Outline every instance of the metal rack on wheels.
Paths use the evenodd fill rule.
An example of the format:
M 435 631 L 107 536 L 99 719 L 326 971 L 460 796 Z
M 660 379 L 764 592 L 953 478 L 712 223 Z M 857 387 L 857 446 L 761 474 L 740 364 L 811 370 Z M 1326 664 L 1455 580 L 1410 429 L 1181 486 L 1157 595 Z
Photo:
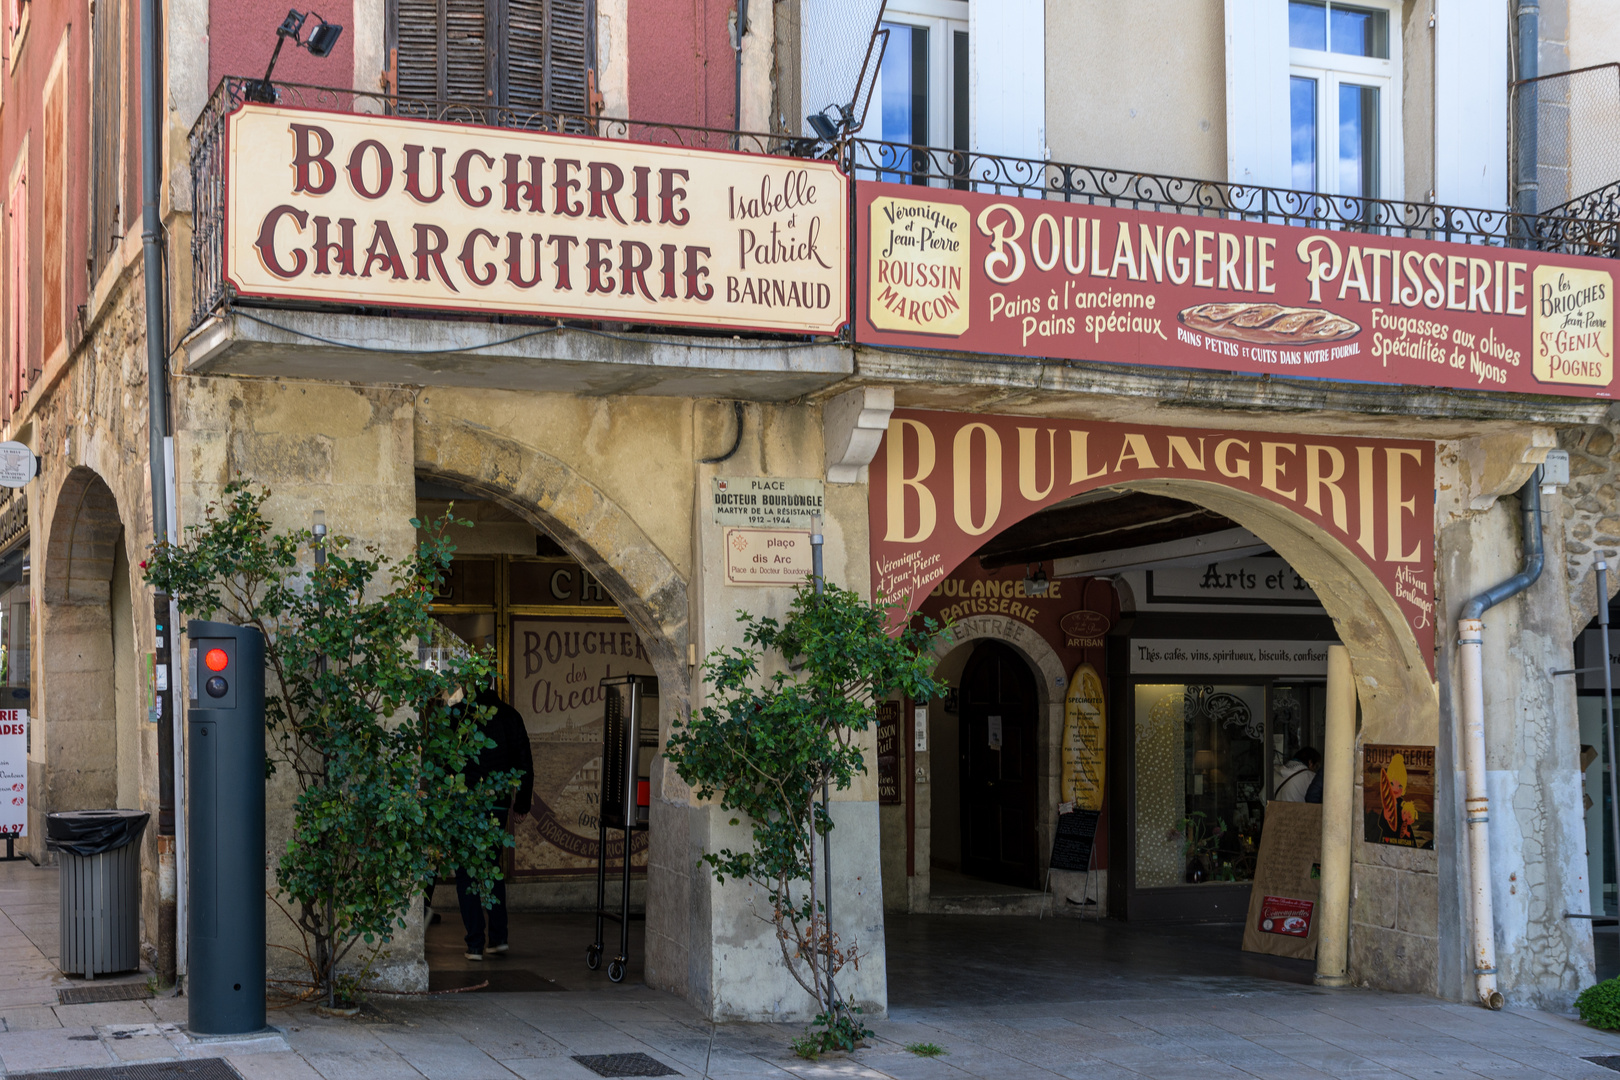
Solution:
M 657 681 L 653 676 L 630 675 L 603 679 L 604 721 L 600 795 L 595 940 L 587 949 L 586 964 L 593 971 L 599 967 L 604 951 L 604 922 L 611 919 L 620 923 L 619 953 L 608 962 L 608 977 L 616 983 L 624 980 L 628 962 L 631 889 L 632 836 L 649 828 L 649 792 L 651 764 L 657 748 L 656 720 L 646 721 L 645 701 L 658 698 Z M 609 854 L 608 831 L 617 830 L 623 833 L 622 859 L 622 889 L 617 913 L 606 909 L 606 877 Z

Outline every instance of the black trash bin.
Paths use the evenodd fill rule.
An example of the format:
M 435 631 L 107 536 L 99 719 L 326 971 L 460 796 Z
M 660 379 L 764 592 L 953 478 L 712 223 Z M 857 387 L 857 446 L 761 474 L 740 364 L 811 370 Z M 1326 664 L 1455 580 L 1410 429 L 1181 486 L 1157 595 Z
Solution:
M 114 809 L 59 812 L 46 814 L 47 847 L 60 854 L 60 968 L 65 974 L 80 973 L 92 979 L 98 974 L 136 970 L 139 966 L 140 839 L 149 819 L 148 812 Z

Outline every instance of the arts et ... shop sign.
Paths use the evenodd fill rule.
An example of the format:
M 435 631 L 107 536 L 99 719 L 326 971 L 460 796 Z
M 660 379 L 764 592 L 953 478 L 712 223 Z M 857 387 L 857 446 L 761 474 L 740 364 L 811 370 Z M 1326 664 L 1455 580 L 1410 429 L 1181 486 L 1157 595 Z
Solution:
M 1614 291 L 1610 260 L 1347 232 L 863 181 L 856 185 L 857 339 L 868 344 L 1434 387 L 1589 397 L 1614 396 Z
M 896 409 L 870 468 L 869 512 L 872 589 L 901 603 L 900 614 L 909 618 L 987 540 L 1039 510 L 1091 490 L 1142 481 L 1191 480 L 1244 492 L 1285 508 L 1327 533 L 1371 571 L 1395 604 L 1432 670 L 1434 632 L 1434 444 L 1429 442 L 1147 426 L 1034 417 L 983 415 Z
M 410 119 L 346 114 L 248 104 L 229 116 L 225 193 L 225 276 L 240 296 L 445 309 L 831 335 L 845 325 L 847 309 L 847 183 L 834 165 L 824 162 Z

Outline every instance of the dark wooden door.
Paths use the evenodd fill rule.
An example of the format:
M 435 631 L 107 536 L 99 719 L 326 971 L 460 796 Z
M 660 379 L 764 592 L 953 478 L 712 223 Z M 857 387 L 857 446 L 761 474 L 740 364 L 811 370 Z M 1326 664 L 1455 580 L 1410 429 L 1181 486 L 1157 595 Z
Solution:
M 1035 677 L 1025 661 L 1007 645 L 987 640 L 976 648 L 963 673 L 960 691 L 960 786 L 963 873 L 1014 886 L 1039 887 L 1036 830 L 1038 701 Z

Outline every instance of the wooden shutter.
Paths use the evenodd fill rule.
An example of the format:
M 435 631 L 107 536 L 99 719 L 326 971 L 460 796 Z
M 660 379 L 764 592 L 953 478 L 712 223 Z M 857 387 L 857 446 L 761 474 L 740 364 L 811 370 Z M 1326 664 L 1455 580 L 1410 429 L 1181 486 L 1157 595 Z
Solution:
M 546 110 L 545 83 L 546 0 L 509 0 L 507 8 L 505 106 L 520 112 Z
M 443 97 L 451 101 L 482 106 L 492 104 L 491 84 L 486 49 L 488 20 L 485 0 L 442 0 L 444 7 L 444 65 L 445 77 Z
M 42 292 L 41 366 L 64 344 L 68 302 L 66 272 L 66 109 L 67 76 L 64 66 L 58 68 L 56 76 L 47 89 L 43 118 L 42 263 L 40 268 Z
M 8 202 L 8 233 L 9 311 L 7 373 L 9 385 L 9 404 L 13 410 L 20 404 L 27 382 L 28 327 L 29 317 L 29 270 L 27 257 L 29 238 L 26 191 L 26 174 L 19 177 Z
M 591 39 L 589 21 L 594 5 L 588 0 L 546 0 L 548 23 L 545 43 L 546 107 L 555 111 L 582 113 L 587 111 L 586 70 L 590 63 L 587 46 Z
M 124 120 L 122 102 L 122 18 L 123 0 L 97 0 L 93 15 L 93 98 L 97 106 L 92 110 L 91 215 L 87 253 L 90 270 L 89 288 L 93 290 L 120 232 L 119 179 L 120 127 Z
M 441 0 L 395 0 L 393 25 L 396 62 L 397 93 L 404 98 L 433 99 L 442 97 L 442 37 Z
M 437 98 L 465 104 L 503 105 L 522 113 L 542 109 L 579 113 L 587 111 L 586 71 L 590 63 L 594 10 L 593 0 L 390 0 L 390 46 L 397 49 L 398 92 L 402 98 Z

